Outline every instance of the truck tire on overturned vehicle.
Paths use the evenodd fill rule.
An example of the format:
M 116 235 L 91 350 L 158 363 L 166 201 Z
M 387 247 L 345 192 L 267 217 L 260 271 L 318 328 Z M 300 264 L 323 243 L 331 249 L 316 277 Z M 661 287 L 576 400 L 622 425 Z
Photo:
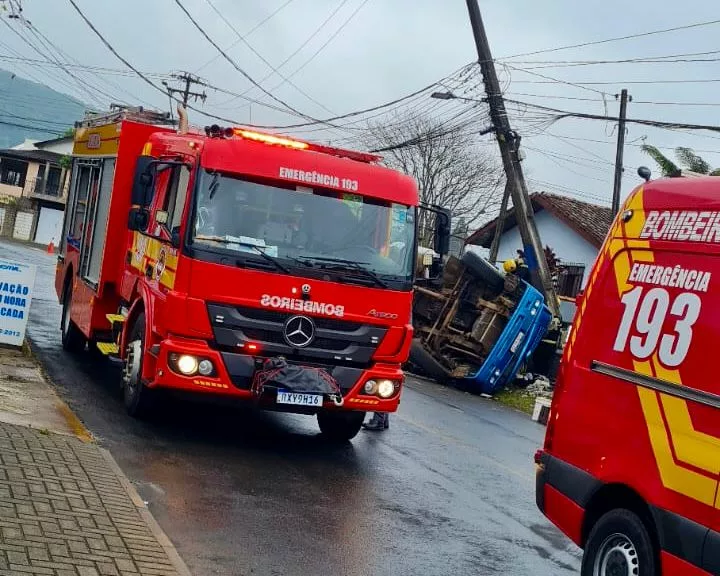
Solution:
M 504 288 L 505 278 L 494 266 L 477 254 L 468 250 L 463 255 L 461 261 L 470 273 L 474 277 L 486 285 L 487 289 L 491 292 L 497 295 L 501 294 Z

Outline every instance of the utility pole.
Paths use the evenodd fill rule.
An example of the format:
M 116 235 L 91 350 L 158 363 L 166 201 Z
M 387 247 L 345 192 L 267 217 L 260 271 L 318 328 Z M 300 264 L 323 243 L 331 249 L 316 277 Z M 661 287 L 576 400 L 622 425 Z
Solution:
M 191 91 L 191 87 L 193 84 L 204 85 L 198 77 L 186 72 L 171 75 L 174 79 L 184 83 L 184 88 L 180 89 L 170 87 L 167 81 L 161 82 L 166 88 L 171 100 L 174 94 L 178 94 L 182 95 L 182 101 L 183 107 L 187 108 L 188 103 L 190 99 L 205 101 L 207 96 L 205 92 L 200 93 Z
M 618 129 L 617 146 L 615 168 L 613 193 L 612 202 L 612 214 L 615 215 L 618 213 L 620 204 L 620 196 L 623 171 L 623 163 L 624 147 L 626 128 L 626 114 L 628 101 L 632 101 L 632 96 L 629 97 L 627 89 L 622 89 L 620 96 L 620 109 Z
M 504 227 L 511 190 L 511 185 L 509 180 L 507 178 L 504 190 L 499 213 L 496 223 L 495 231 L 490 249 L 489 261 L 494 264 L 497 262 L 500 238 L 504 231 Z
M 511 129 L 493 59 L 477 0 L 466 0 L 490 110 L 490 114 L 497 138 L 517 220 L 517 224 L 523 243 L 523 248 L 534 285 L 545 294 L 547 306 L 556 317 L 560 316 L 559 306 L 535 223 L 533 208 L 526 188 L 519 156 L 519 136 Z

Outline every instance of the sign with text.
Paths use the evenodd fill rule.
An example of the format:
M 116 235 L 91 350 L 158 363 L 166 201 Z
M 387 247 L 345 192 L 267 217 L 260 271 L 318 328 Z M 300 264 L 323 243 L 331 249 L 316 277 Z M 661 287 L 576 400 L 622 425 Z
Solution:
M 0 258 L 0 343 L 21 346 L 23 342 L 29 314 L 36 274 L 36 265 L 24 264 Z

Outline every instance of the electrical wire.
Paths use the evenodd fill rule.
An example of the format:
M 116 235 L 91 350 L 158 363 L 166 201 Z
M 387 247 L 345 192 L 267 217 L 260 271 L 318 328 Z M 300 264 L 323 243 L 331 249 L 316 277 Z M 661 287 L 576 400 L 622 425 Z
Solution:
M 675 106 L 700 107 L 716 107 L 720 106 L 720 102 L 687 102 L 665 101 L 658 101 L 638 100 L 633 99 L 632 104 Z M 554 99 L 580 101 L 591 102 L 599 102 L 599 99 L 591 98 L 576 97 L 556 95 L 515 92 L 511 92 L 507 95 L 512 96 L 532 97 L 546 99 Z
M 684 30 L 713 25 L 720 23 L 720 20 L 712 20 L 685 25 L 622 36 L 587 42 L 528 52 L 500 58 L 500 60 L 505 60 L 550 53 L 567 50 L 633 39 Z
M 283 4 L 247 32 L 241 37 L 245 40 L 256 31 L 295 0 L 287 0 Z M 213 58 L 195 70 L 196 75 L 202 70 L 220 58 L 221 54 L 216 54 Z M 239 38 L 227 47 L 226 52 L 233 48 L 242 41 Z
M 306 67 L 332 42 L 343 29 L 347 26 L 369 1 L 370 0 L 363 0 L 349 16 L 327 40 L 300 66 L 282 82 L 272 88 L 276 90 L 282 86 Z
M 286 108 L 289 112 L 306 119 L 316 121 L 316 119 L 300 111 L 283 100 L 276 96 L 266 89 L 243 69 L 220 47 L 190 13 L 184 5 L 181 0 L 174 0 L 176 4 L 182 11 L 196 28 L 205 38 L 223 57 L 230 64 L 244 77 L 252 84 L 263 92 L 267 96 L 277 103 Z M 74 2 L 74 0 L 69 1 Z
M 557 120 L 568 117 L 618 122 L 621 118 L 615 117 L 566 111 L 536 104 L 532 104 L 508 99 L 506 102 L 534 108 L 554 113 Z M 702 125 L 698 124 L 680 123 L 631 118 L 628 118 L 623 121 L 630 124 L 638 124 L 663 128 L 702 130 L 707 130 L 715 132 L 720 132 L 720 126 Z
M 149 79 L 144 73 L 139 70 L 121 55 L 117 51 L 87 17 L 74 0 L 68 0 L 80 16 L 111 53 L 146 83 L 167 98 L 168 93 Z M 236 121 L 224 117 L 208 113 L 201 110 L 188 104 L 187 108 L 205 116 L 211 118 L 232 124 L 236 124 Z
M 286 82 L 309 100 L 326 111 L 331 114 L 335 113 L 302 89 L 285 76 L 280 71 L 249 43 L 237 29 L 215 5 L 212 0 L 204 0 L 224 23 L 229 27 L 242 43 L 246 46 L 267 66 L 276 74 Z
M 407 95 L 401 97 L 382 104 L 324 119 L 324 122 L 333 122 L 344 119 L 356 117 L 366 113 L 373 112 L 391 107 L 413 98 L 427 92 L 436 87 L 449 78 L 468 67 L 475 64 L 471 63 L 464 66 L 447 76 Z M 286 125 L 266 125 L 257 127 L 269 129 L 287 129 L 308 127 L 318 125 L 319 121 L 301 123 Z
M 340 3 L 330 14 L 309 36 L 301 45 L 280 63 L 277 67 L 277 69 L 281 69 L 311 42 L 325 27 L 334 17 L 350 0 L 342 0 Z M 261 85 L 273 76 L 274 72 L 271 72 L 260 80 Z M 252 91 L 254 87 L 252 87 L 242 93 L 243 97 Z M 235 98 L 227 102 L 229 103 L 234 102 Z

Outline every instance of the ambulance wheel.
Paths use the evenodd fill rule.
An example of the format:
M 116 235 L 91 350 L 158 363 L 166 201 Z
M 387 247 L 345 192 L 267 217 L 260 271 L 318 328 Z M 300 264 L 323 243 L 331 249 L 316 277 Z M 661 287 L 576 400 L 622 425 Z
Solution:
M 361 429 L 365 416 L 365 412 L 359 412 L 355 411 L 347 412 L 342 412 L 320 411 L 317 415 L 318 423 L 322 434 L 328 439 L 334 442 L 345 442 L 350 440 L 356 436 Z
M 85 350 L 86 339 L 83 333 L 71 319 L 72 291 L 72 283 L 69 281 L 64 293 L 61 324 L 61 339 L 63 348 L 67 351 L 73 353 L 79 353 Z
M 584 553 L 581 572 L 582 576 L 656 576 L 658 572 L 657 555 L 651 537 L 641 519 L 634 513 L 625 509 L 616 509 L 605 514 L 597 521 L 588 538 Z
M 127 413 L 132 417 L 141 418 L 149 415 L 153 407 L 154 391 L 148 388 L 142 381 L 141 373 L 145 346 L 145 316 L 143 312 L 135 320 L 128 339 L 123 376 L 123 386 L 124 402 Z

